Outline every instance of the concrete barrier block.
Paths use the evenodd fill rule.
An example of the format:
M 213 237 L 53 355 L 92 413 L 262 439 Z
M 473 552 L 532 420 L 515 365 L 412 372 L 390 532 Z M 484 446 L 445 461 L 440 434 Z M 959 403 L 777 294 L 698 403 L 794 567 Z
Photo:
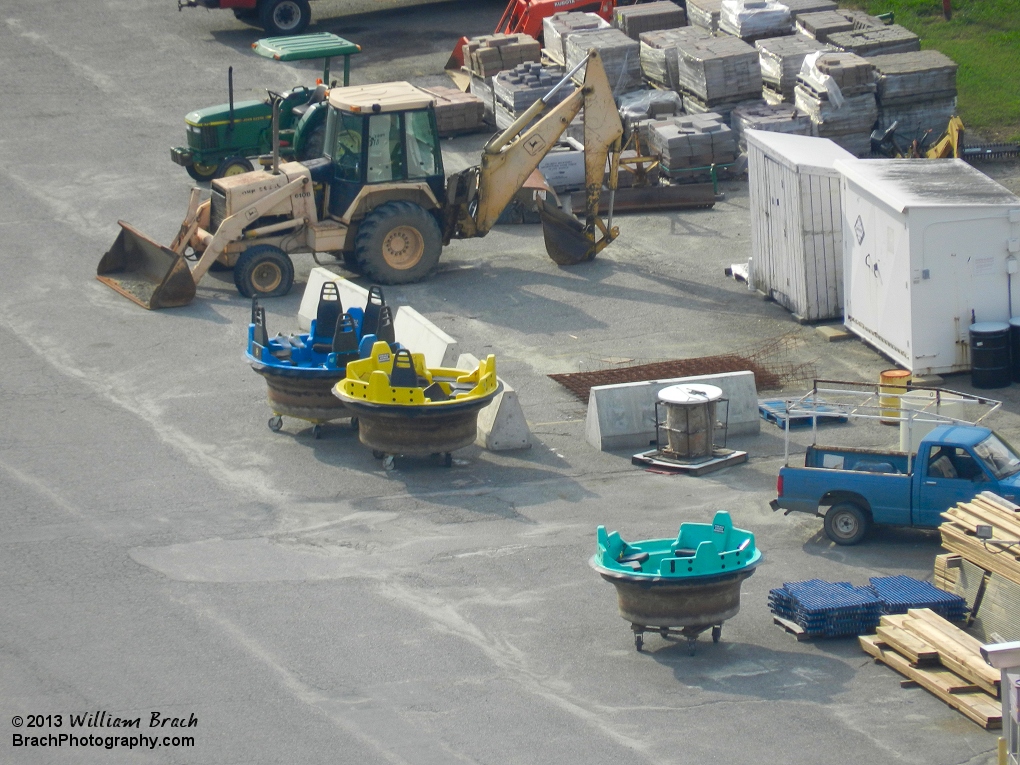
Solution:
M 475 444 L 489 451 L 505 451 L 531 448 L 532 443 L 530 431 L 516 393 L 508 383 L 499 378 L 503 385 L 503 390 L 485 407 L 479 412 L 477 420 L 477 433 Z M 478 366 L 479 360 L 471 354 L 462 354 L 457 358 L 456 369 L 472 369 Z
M 669 386 L 688 383 L 713 384 L 722 390 L 724 398 L 729 400 L 728 423 L 728 435 L 757 434 L 761 428 L 754 374 L 749 371 L 737 372 L 592 387 L 589 400 L 585 428 L 586 440 L 600 451 L 627 448 L 646 448 L 655 438 L 655 404 L 658 392 Z
M 428 367 L 450 367 L 455 366 L 458 353 L 457 341 L 411 307 L 407 306 L 399 306 L 394 317 L 394 330 L 397 341 L 414 353 L 423 353 Z
M 298 327 L 303 331 L 307 332 L 310 328 L 310 323 L 316 316 L 322 285 L 327 282 L 333 282 L 337 284 L 341 302 L 345 310 L 350 307 L 358 307 L 363 309 L 367 302 L 368 293 L 366 289 L 323 267 L 315 267 L 310 272 L 305 290 L 303 294 L 298 313 Z

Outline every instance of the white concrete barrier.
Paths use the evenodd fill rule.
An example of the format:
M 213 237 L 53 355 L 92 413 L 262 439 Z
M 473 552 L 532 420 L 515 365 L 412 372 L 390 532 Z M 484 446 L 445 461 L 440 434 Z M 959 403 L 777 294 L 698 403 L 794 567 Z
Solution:
M 303 331 L 307 332 L 310 327 L 310 323 L 316 316 L 322 285 L 327 282 L 336 282 L 341 302 L 345 310 L 351 307 L 358 307 L 363 309 L 367 303 L 368 293 L 366 289 L 323 267 L 315 267 L 310 272 L 305 290 L 303 294 L 298 313 L 298 327 Z
M 457 341 L 410 306 L 399 306 L 394 317 L 394 331 L 396 340 L 414 353 L 424 353 L 427 367 L 455 367 L 458 353 Z
M 728 435 L 758 434 L 760 427 L 760 419 L 754 375 L 749 371 L 591 387 L 586 420 L 586 440 L 596 448 L 603 451 L 626 448 L 647 448 L 655 439 L 655 403 L 658 392 L 669 386 L 690 383 L 701 383 L 714 385 L 722 389 L 724 398 L 728 399 Z M 726 410 L 721 406 L 718 412 L 720 418 Z
M 512 387 L 499 377 L 504 389 L 485 407 L 479 412 L 477 420 L 477 432 L 475 444 L 489 451 L 504 451 L 530 448 L 532 444 L 530 431 L 516 393 Z M 457 369 L 472 369 L 477 367 L 479 360 L 471 354 L 460 354 L 455 365 Z

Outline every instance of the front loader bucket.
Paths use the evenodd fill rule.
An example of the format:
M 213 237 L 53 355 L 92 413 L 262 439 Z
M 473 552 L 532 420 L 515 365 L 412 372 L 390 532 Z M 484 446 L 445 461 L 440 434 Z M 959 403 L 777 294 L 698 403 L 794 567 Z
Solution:
M 186 259 L 172 250 L 155 242 L 123 221 L 118 221 L 122 229 L 110 250 L 105 253 L 97 268 L 97 279 L 146 309 L 155 309 L 188 305 L 196 295 L 196 286 Z
M 596 251 L 593 239 L 586 234 L 584 225 L 577 218 L 564 212 L 553 204 L 546 203 L 544 199 L 538 199 L 538 208 L 543 228 L 546 250 L 552 260 L 559 265 L 573 265 L 594 259 Z

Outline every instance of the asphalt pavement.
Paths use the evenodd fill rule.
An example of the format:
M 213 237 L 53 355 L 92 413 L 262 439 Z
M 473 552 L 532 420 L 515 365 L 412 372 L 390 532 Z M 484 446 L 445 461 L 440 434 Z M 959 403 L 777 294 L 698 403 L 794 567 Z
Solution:
M 0 20 L 4 107 L 0 112 L 0 345 L 5 409 L 0 438 L 0 761 L 12 763 L 200 763 L 204 765 L 323 763 L 782 763 L 792 765 L 993 763 L 996 737 L 863 654 L 854 640 L 800 642 L 771 624 L 766 593 L 783 582 L 819 578 L 865 584 L 869 576 L 901 573 L 930 580 L 938 533 L 885 529 L 853 549 L 831 545 L 816 518 L 775 514 L 768 507 L 784 452 L 782 433 L 772 425 L 730 443 L 751 453 L 749 463 L 698 478 L 650 473 L 631 465 L 629 452 L 597 452 L 584 439 L 585 405 L 546 375 L 641 362 L 753 351 L 781 338 L 780 364 L 809 367 L 820 377 L 874 381 L 892 363 L 857 339 L 833 344 L 722 272 L 750 255 L 747 183 L 725 182 L 714 209 L 618 217 L 621 237 L 591 264 L 560 269 L 545 254 L 538 226 L 500 226 L 485 239 L 452 243 L 426 282 L 386 289 L 388 303 L 413 305 L 477 356 L 496 354 L 499 374 L 516 389 L 535 441 L 528 451 L 492 453 L 472 447 L 456 452 L 450 470 L 427 460 L 405 460 L 389 473 L 343 424 L 327 425 L 317 441 L 308 423 L 288 419 L 281 433 L 270 432 L 264 382 L 243 359 L 250 306 L 225 273 L 209 274 L 188 307 L 147 313 L 94 279 L 96 265 L 125 221 L 168 243 L 184 215 L 191 179 L 169 159 L 169 147 L 183 143 L 186 112 L 226 101 L 226 68 L 233 66 L 237 99 L 313 80 L 318 64 L 279 64 L 251 54 L 259 33 L 226 11 L 178 10 L 172 0 L 8 3 Z M 630 539 L 674 536 L 681 521 L 706 522 L 723 508 L 755 535 L 766 560 L 743 587 L 741 613 L 725 624 L 718 645 L 703 637 L 693 657 L 682 643 L 650 635 L 639 654 L 609 585 L 588 567 L 600 523 Z M 333 31 L 364 46 L 352 66 L 353 84 L 399 79 L 443 85 L 442 67 L 457 37 L 490 32 L 502 9 L 499 2 L 459 2 L 351 19 L 329 16 L 337 1 L 313 2 L 313 31 Z M 292 332 L 311 257 L 296 256 L 297 284 L 289 296 L 265 301 L 270 332 Z M 1020 437 L 1020 387 L 996 392 L 1006 402 L 992 424 L 1008 437 Z M 861 443 L 889 443 L 891 428 L 848 426 L 825 434 Z M 448 142 L 448 163 L 471 161 L 484 136 Z M 136 748 L 103 745 L 108 736 L 152 736 Z M 58 736 L 49 746 L 13 746 L 17 736 Z M 1016 192 L 1018 172 L 1006 166 L 991 170 Z M 971 391 L 966 375 L 947 379 L 948 387 Z M 138 728 L 108 727 L 114 719 L 141 720 Z

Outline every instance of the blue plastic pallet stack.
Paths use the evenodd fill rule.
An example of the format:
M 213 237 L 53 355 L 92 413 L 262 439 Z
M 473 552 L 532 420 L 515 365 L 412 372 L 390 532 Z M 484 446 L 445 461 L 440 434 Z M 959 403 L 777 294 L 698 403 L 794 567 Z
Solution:
M 928 608 L 949 621 L 960 621 L 964 618 L 967 608 L 965 599 L 960 596 L 940 590 L 929 583 L 903 575 L 884 577 L 870 577 L 870 588 L 882 603 L 882 614 L 905 614 L 909 609 Z
M 784 583 L 782 587 L 771 590 L 769 594 L 770 607 L 773 613 L 797 624 L 811 637 L 833 637 L 857 635 L 873 632 L 878 625 L 882 612 L 882 603 L 869 587 L 855 587 L 847 582 L 827 582 L 823 580 L 815 579 L 809 581 Z

